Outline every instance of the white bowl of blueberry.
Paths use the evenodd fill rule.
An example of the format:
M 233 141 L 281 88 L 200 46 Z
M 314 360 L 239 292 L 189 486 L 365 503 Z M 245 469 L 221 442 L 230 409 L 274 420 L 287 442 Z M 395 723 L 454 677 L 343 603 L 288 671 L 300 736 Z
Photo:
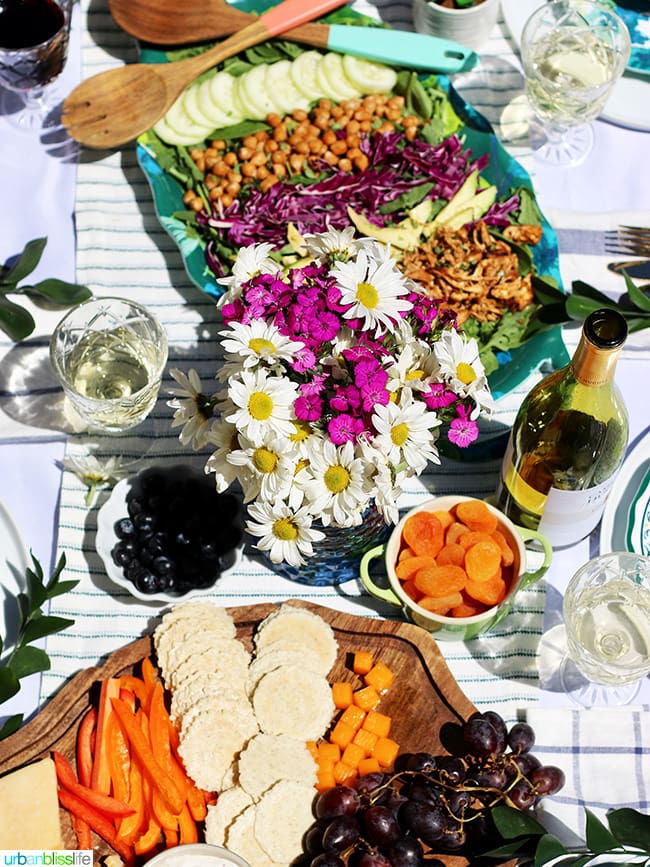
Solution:
M 167 602 L 209 593 L 220 576 L 235 565 L 241 552 L 243 537 L 243 525 L 240 500 L 232 493 L 218 494 L 213 479 L 189 464 L 166 467 L 151 466 L 132 477 L 119 482 L 99 511 L 96 547 L 110 579 L 140 600 Z

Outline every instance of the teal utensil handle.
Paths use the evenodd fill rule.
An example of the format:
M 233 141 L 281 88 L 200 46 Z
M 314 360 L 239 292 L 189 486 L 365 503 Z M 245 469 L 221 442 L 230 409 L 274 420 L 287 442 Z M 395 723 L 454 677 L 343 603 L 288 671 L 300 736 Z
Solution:
M 474 67 L 478 61 L 478 57 L 474 51 L 458 43 L 430 35 L 379 28 L 341 25 L 329 25 L 328 49 L 390 64 L 448 74 L 468 70 Z

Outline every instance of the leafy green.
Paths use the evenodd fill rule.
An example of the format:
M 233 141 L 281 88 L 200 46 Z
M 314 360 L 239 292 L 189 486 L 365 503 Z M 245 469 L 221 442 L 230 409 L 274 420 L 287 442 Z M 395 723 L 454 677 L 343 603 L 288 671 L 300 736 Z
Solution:
M 23 282 L 38 265 L 47 242 L 47 238 L 39 238 L 28 242 L 13 264 L 0 265 L 0 328 L 12 339 L 18 341 L 26 338 L 33 332 L 35 325 L 32 315 L 24 308 L 6 296 L 13 294 L 22 294 L 28 296 L 38 296 L 52 303 L 64 306 L 74 305 L 90 298 L 92 294 L 88 288 L 79 284 L 71 283 L 55 278 L 43 280 L 32 284 Z
M 32 555 L 33 569 L 27 568 L 25 575 L 27 589 L 16 596 L 18 632 L 12 649 L 0 665 L 0 705 L 18 693 L 20 689 L 20 680 L 32 674 L 48 670 L 50 666 L 50 660 L 45 651 L 40 648 L 31 646 L 37 640 L 65 629 L 73 624 L 73 620 L 44 614 L 42 608 L 46 602 L 73 589 L 79 581 L 61 581 L 61 574 L 67 562 L 63 553 L 50 577 L 46 582 L 40 562 Z M 22 725 L 23 714 L 11 716 L 0 729 L 0 740 L 15 732 Z M 0 655 L 5 645 L 5 640 L 0 634 Z
M 505 805 L 497 805 L 491 811 L 494 824 L 504 843 L 484 854 L 487 858 L 501 860 L 505 857 L 519 856 L 519 864 L 532 864 L 536 867 L 553 862 L 558 865 L 589 865 L 602 855 L 625 856 L 628 864 L 650 864 L 650 816 L 629 808 L 613 810 L 607 814 L 607 825 L 601 821 L 586 807 L 585 846 L 568 850 L 559 839 L 552 835 L 531 815 Z

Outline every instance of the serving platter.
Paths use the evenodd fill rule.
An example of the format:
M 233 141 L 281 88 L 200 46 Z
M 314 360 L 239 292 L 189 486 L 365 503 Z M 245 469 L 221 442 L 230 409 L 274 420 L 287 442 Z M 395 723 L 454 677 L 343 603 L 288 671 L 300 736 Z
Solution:
M 387 664 L 396 674 L 395 685 L 383 699 L 379 709 L 393 717 L 392 737 L 400 744 L 402 752 L 428 751 L 434 753 L 445 752 L 444 744 L 458 732 L 458 724 L 476 710 L 454 679 L 434 639 L 425 631 L 411 624 L 360 617 L 299 600 L 290 600 L 290 604 L 309 609 L 318 614 L 331 625 L 339 646 L 338 658 L 330 676 L 330 680 L 355 680 L 348 664 L 350 654 L 358 650 L 367 650 Z M 0 767 L 4 773 L 46 756 L 56 748 L 73 762 L 77 729 L 81 719 L 95 697 L 101 680 L 133 672 L 144 657 L 153 655 L 152 637 L 148 634 L 116 651 L 100 666 L 81 671 L 29 722 L 15 734 L 0 743 Z M 236 625 L 238 638 L 250 649 L 255 628 L 275 607 L 271 602 L 228 609 Z M 65 847 L 75 847 L 75 838 L 67 813 L 61 812 Z M 450 867 L 463 867 L 469 863 L 464 857 L 440 855 L 440 860 Z M 93 837 L 96 855 L 111 854 L 111 850 L 101 839 Z
M 178 246 L 188 276 L 200 290 L 216 298 L 224 292 L 223 287 L 205 262 L 205 242 L 174 215 L 186 208 L 182 199 L 183 190 L 176 180 L 164 172 L 153 153 L 146 147 L 145 137 L 141 137 L 136 148 L 137 159 L 150 186 L 158 221 Z M 439 75 L 438 79 L 456 113 L 462 118 L 464 125 L 459 132 L 466 147 L 471 149 L 474 158 L 488 153 L 490 164 L 481 172 L 486 182 L 497 186 L 499 196 L 516 187 L 527 187 L 534 194 L 532 182 L 527 172 L 501 145 L 487 120 L 457 94 L 447 76 Z M 500 367 L 489 381 L 497 397 L 512 391 L 543 362 L 549 362 L 553 368 L 559 368 L 569 361 L 563 341 L 558 338 L 559 328 L 535 334 L 521 346 L 500 358 Z M 539 244 L 531 248 L 535 267 L 538 273 L 562 285 L 557 238 L 549 223 L 542 218 L 543 237 Z M 268 0 L 239 0 L 232 4 L 249 11 L 262 11 L 269 6 Z M 142 59 L 148 62 L 166 62 L 167 54 L 149 46 L 142 51 Z M 363 17 L 348 10 L 348 14 Z
M 615 551 L 632 551 L 638 553 L 645 553 L 632 546 L 631 531 L 635 519 L 634 514 L 635 506 L 650 470 L 650 430 L 647 430 L 630 448 L 608 497 L 601 522 L 600 537 L 600 553 L 607 553 Z

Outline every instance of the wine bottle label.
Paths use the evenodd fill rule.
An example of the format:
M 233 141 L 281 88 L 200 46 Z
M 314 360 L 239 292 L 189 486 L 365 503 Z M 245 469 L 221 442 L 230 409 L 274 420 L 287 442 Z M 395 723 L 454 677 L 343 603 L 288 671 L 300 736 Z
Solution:
M 548 540 L 553 547 L 561 547 L 573 544 L 586 537 L 595 528 L 603 513 L 607 497 L 615 480 L 616 474 L 598 486 L 582 490 L 574 491 L 561 490 L 552 487 L 548 494 L 538 529 Z

